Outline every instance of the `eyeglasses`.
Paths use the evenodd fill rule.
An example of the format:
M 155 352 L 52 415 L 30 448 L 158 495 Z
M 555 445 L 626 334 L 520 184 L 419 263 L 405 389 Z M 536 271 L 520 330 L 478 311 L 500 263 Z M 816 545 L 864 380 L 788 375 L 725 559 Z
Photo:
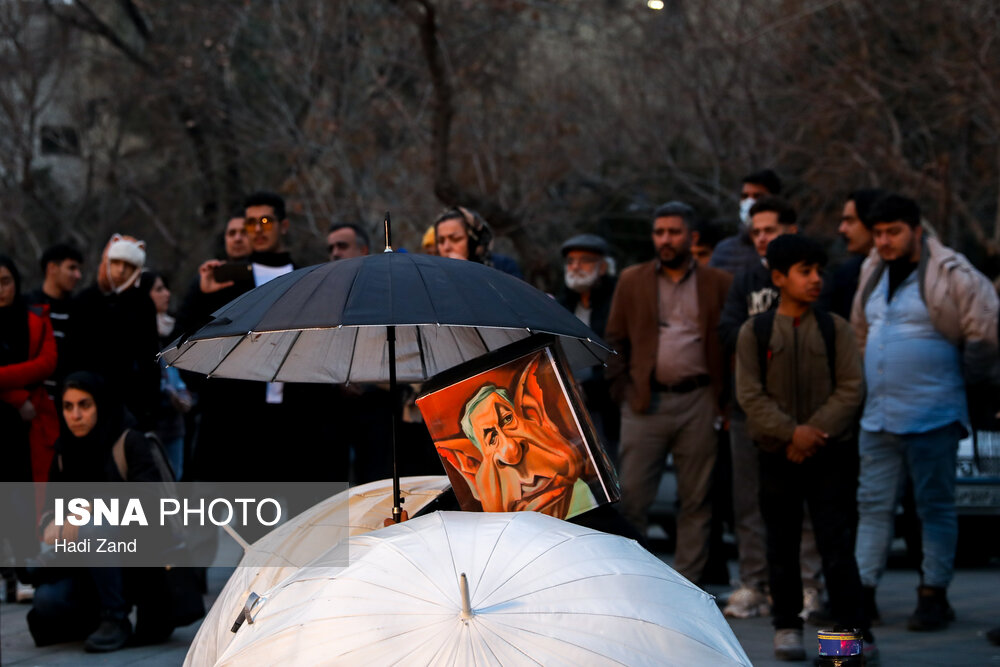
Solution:
M 244 229 L 248 234 L 256 232 L 258 228 L 263 231 L 270 229 L 272 225 L 277 224 L 278 219 L 267 216 L 263 216 L 259 218 L 246 218 L 244 222 Z

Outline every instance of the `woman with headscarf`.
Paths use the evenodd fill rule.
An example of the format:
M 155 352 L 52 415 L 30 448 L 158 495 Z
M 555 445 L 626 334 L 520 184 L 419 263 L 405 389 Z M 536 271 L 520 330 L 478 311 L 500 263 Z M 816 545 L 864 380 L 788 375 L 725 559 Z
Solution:
M 56 345 L 46 306 L 28 306 L 21 295 L 19 273 L 13 261 L 7 255 L 0 255 L 0 435 L 4 444 L 0 470 L 0 482 L 45 482 L 58 426 L 55 408 L 42 383 L 55 371 L 57 357 Z M 13 509 L 9 503 L 24 504 L 24 500 L 6 497 L 4 503 L 12 517 L 22 519 L 19 529 L 9 536 L 16 559 L 21 561 L 38 551 L 33 529 L 34 508 L 26 507 Z M 30 599 L 31 588 L 23 584 L 16 584 L 18 599 Z M 14 580 L 8 577 L 8 599 L 13 595 L 15 588 Z
M 438 256 L 467 260 L 492 266 L 491 250 L 493 235 L 491 228 L 479 214 L 464 207 L 456 207 L 444 211 L 435 219 L 434 227 Z
M 492 267 L 523 280 L 523 274 L 515 259 L 492 251 L 494 235 L 491 228 L 477 212 L 464 207 L 456 207 L 444 211 L 436 218 L 433 228 L 437 254 L 441 256 L 472 261 Z
M 141 432 L 129 427 L 135 422 L 97 374 L 76 371 L 65 379 L 61 400 L 61 433 L 55 447 L 55 455 L 50 473 L 50 482 L 161 482 L 172 479 L 172 474 L 158 446 Z M 38 646 L 86 638 L 84 646 L 88 652 L 107 652 L 121 649 L 133 634 L 128 616 L 134 603 L 126 591 L 142 591 L 143 569 L 108 566 L 71 568 L 57 574 L 46 572 L 36 591 L 33 609 L 28 614 L 29 629 Z M 72 542 L 83 538 L 79 532 L 87 529 L 66 522 L 60 527 L 47 515 L 42 518 L 42 541 L 51 545 L 58 539 Z M 164 634 L 159 628 L 157 640 L 169 636 L 170 627 Z M 132 584 L 127 590 L 126 579 Z

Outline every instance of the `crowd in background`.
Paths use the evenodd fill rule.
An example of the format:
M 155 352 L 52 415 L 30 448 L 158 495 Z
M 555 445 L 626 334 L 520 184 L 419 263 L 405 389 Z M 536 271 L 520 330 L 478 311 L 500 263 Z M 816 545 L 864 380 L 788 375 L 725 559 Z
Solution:
M 840 228 L 849 256 L 829 270 L 823 246 L 809 237 L 773 170 L 750 173 L 741 184 L 740 229 L 725 240 L 684 201 L 660 205 L 650 218 L 654 259 L 616 272 L 613 247 L 597 234 L 571 234 L 561 248 L 564 284 L 554 298 L 616 349 L 607 366 L 575 375 L 596 430 L 617 465 L 622 489 L 621 514 L 642 537 L 669 454 L 677 475 L 678 501 L 675 568 L 695 584 L 729 579 L 723 557 L 719 575 L 721 518 L 730 515 L 738 547 L 738 580 L 723 613 L 736 618 L 772 614 L 778 658 L 804 659 L 803 620 L 863 630 L 869 657 L 877 650 L 869 628 L 880 621 L 874 593 L 886 563 L 898 498 L 908 479 L 922 526 L 923 562 L 911 630 L 939 630 L 955 618 L 945 594 L 952 577 L 957 533 L 953 482 L 958 442 L 972 426 L 966 389 L 996 385 L 998 299 L 992 284 L 965 259 L 936 240 L 913 199 L 877 190 L 859 190 L 846 196 Z M 373 481 L 390 475 L 388 411 L 397 408 L 385 387 L 250 382 L 185 374 L 156 361 L 158 349 L 209 322 L 212 312 L 251 289 L 299 267 L 285 246 L 290 224 L 281 196 L 257 191 L 225 222 L 222 256 L 203 261 L 172 312 L 169 278 L 147 267 L 145 242 L 116 233 L 97 258 L 87 258 L 69 244 L 55 244 L 40 257 L 43 284 L 29 292 L 12 260 L 0 255 L 0 424 L 7 447 L 3 481 L 176 479 L 214 481 Z M 94 569 L 55 581 L 8 582 L 8 597 L 36 598 L 29 624 L 38 644 L 84 638 L 89 651 L 117 650 L 137 636 L 158 642 L 174 628 L 168 620 L 133 630 L 128 619 L 136 583 Z M 519 277 L 517 261 L 494 251 L 491 227 L 476 211 L 457 206 L 439 214 L 422 239 L 422 252 L 482 263 Z M 441 473 L 432 442 L 415 412 L 405 410 L 401 475 Z M 20 561 L 55 539 L 40 497 L 8 542 Z M 371 253 L 367 224 L 332 222 L 326 238 L 330 262 Z M 69 614 L 95 619 L 75 626 L 73 638 L 54 630 Z M 95 283 L 77 292 L 83 268 L 94 263 Z M 133 464 L 123 470 L 113 457 L 117 446 Z

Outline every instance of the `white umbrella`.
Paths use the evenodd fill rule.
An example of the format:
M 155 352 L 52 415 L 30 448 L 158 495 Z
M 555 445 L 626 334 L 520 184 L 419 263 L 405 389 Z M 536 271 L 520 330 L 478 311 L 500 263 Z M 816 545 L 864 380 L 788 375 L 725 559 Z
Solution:
M 439 512 L 346 540 L 269 591 L 258 591 L 265 599 L 254 609 L 254 623 L 244 625 L 215 665 L 279 664 L 284 665 L 503 665 L 526 664 L 561 665 L 747 665 L 751 664 L 712 598 L 632 541 L 577 526 L 539 513 L 477 513 Z M 463 597 L 460 579 L 464 573 L 468 579 L 467 596 Z
M 370 532 L 382 527 L 385 519 L 391 516 L 393 502 L 391 478 L 351 488 L 318 503 L 258 540 L 247 551 L 206 616 L 189 650 L 184 664 L 191 667 L 211 665 L 235 637 L 230 629 L 251 592 L 268 590 L 345 538 Z M 407 510 L 414 515 L 451 486 L 447 476 L 402 477 L 400 483 Z

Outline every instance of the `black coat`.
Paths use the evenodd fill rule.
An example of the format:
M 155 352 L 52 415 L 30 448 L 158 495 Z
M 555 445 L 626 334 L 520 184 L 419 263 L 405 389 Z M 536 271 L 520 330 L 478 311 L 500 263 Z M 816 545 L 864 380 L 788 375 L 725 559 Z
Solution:
M 75 300 L 70 327 L 70 362 L 73 366 L 66 371 L 91 371 L 102 376 L 110 388 L 138 421 L 142 430 L 152 427 L 153 416 L 159 402 L 160 373 L 156 357 L 159 349 L 155 307 L 148 294 L 136 288 L 130 288 L 119 294 L 104 294 L 96 284 L 82 291 Z

